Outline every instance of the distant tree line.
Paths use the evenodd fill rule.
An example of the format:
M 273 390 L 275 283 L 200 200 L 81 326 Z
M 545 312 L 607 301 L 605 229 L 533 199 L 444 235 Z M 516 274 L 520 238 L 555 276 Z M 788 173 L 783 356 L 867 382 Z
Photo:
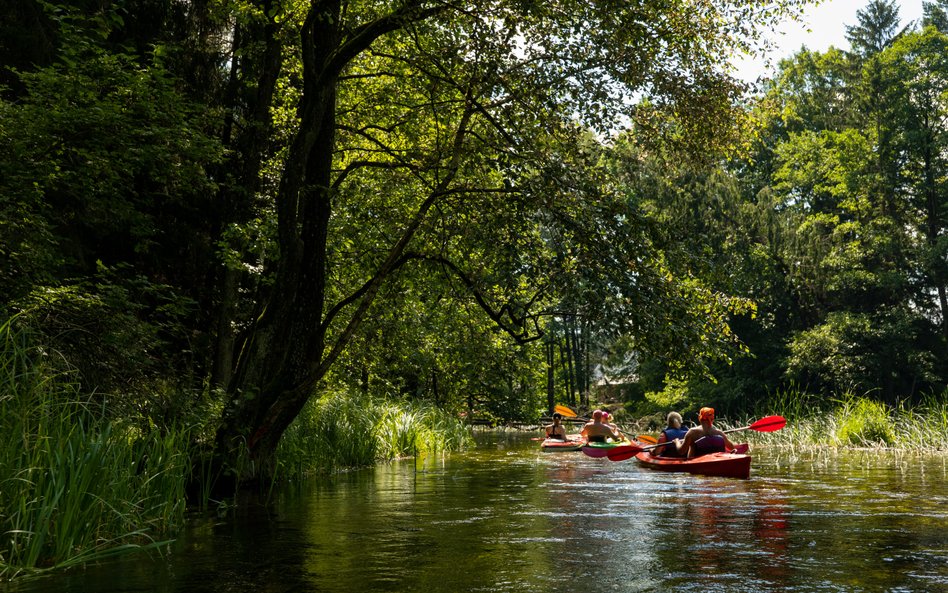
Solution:
M 816 52 L 804 49 L 780 63 L 776 74 L 748 109 L 752 122 L 744 135 L 750 151 L 710 171 L 672 163 L 653 153 L 638 159 L 635 174 L 649 178 L 654 187 L 643 194 L 643 202 L 668 235 L 667 255 L 689 261 L 696 273 L 720 290 L 755 300 L 758 316 L 739 319 L 732 325 L 751 353 L 730 367 L 715 369 L 718 382 L 692 381 L 684 389 L 694 401 L 711 400 L 744 409 L 763 394 L 791 388 L 832 397 L 847 393 L 866 394 L 889 403 L 944 392 L 948 375 L 948 25 L 945 1 L 925 3 L 923 20 L 902 27 L 894 0 L 875 0 L 858 13 L 858 22 L 846 28 L 850 48 Z M 702 256 L 692 247 L 675 248 L 677 237 L 701 245 Z M 653 376 L 652 389 L 663 390 L 662 372 Z

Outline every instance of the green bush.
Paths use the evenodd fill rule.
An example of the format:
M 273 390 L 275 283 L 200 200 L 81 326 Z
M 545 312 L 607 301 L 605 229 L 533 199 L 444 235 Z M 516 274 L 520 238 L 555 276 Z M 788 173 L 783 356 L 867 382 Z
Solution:
M 896 436 L 892 421 L 888 410 L 883 403 L 864 398 L 856 398 L 844 402 L 836 414 L 840 418 L 837 430 L 837 437 L 841 443 L 860 446 L 881 444 L 890 445 L 896 443 Z

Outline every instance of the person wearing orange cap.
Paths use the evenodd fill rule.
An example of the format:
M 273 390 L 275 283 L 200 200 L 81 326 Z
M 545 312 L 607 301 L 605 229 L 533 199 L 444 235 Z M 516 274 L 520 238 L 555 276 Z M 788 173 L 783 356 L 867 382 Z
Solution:
M 679 447 L 680 454 L 684 457 L 694 457 L 715 452 L 721 452 L 731 450 L 734 446 L 725 433 L 713 426 L 715 415 L 714 409 L 709 407 L 702 407 L 698 417 L 700 425 L 690 429 L 686 434 Z
M 600 410 L 595 410 L 592 415 L 592 420 L 584 426 L 580 434 L 590 442 L 605 442 L 609 438 L 616 440 L 621 440 L 620 433 L 610 425 L 603 422 L 603 412 Z

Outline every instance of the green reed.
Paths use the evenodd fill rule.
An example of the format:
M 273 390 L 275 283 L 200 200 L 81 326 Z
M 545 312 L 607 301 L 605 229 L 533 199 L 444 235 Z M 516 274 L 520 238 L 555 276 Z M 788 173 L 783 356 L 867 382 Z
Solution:
M 80 395 L 79 387 L 68 374 L 51 369 L 43 352 L 32 345 L 27 334 L 8 321 L 0 326 L 0 430 L 5 436 L 0 447 L 0 579 L 51 568 L 61 568 L 132 550 L 158 547 L 169 532 L 182 523 L 184 512 L 184 484 L 190 468 L 186 450 L 187 430 L 142 433 L 139 429 L 104 419 L 103 413 Z
M 345 392 L 333 391 L 310 402 L 284 435 L 277 454 L 278 465 L 285 477 L 299 477 L 309 473 L 370 465 L 374 463 L 409 456 L 463 449 L 471 440 L 469 429 L 458 420 L 447 415 L 437 407 L 421 403 L 381 400 L 365 396 L 354 396 Z
M 907 448 L 912 448 L 948 450 L 948 392 L 939 398 L 932 395 L 926 396 L 918 405 L 911 407 L 901 403 L 893 412 L 896 432 L 900 437 L 900 445 Z
M 754 433 L 749 430 L 748 439 L 752 442 L 794 447 L 815 445 L 830 447 L 887 448 L 914 450 L 948 450 L 948 392 L 939 395 L 930 395 L 913 404 L 903 401 L 893 407 L 866 395 L 858 396 L 848 392 L 836 398 L 824 399 L 798 391 L 789 390 L 769 399 L 759 410 L 760 415 L 778 414 L 787 418 L 788 422 L 783 430 L 772 433 Z

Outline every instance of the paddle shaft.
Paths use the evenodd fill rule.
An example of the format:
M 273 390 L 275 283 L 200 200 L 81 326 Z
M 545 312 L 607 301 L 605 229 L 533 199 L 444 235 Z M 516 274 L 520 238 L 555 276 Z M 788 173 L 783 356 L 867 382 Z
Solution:
M 779 416 L 770 416 L 761 419 L 747 426 L 730 429 L 722 431 L 722 433 L 730 433 L 749 429 L 761 432 L 769 432 L 778 430 L 786 424 L 786 420 Z M 676 441 L 665 441 L 667 442 L 642 447 L 641 451 L 649 450 L 665 446 Z M 700 438 L 706 438 L 711 435 L 706 435 Z

